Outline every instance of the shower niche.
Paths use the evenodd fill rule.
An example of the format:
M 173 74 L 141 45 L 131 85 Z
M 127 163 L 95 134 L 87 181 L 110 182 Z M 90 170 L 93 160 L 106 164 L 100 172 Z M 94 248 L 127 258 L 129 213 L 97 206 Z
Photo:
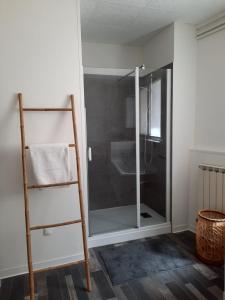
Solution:
M 88 162 L 88 195 L 89 217 L 89 236 L 124 230 L 137 229 L 169 222 L 170 192 L 170 139 L 171 135 L 170 124 L 171 89 L 171 69 L 162 69 L 152 72 L 147 69 L 137 67 L 133 72 L 129 70 L 114 70 L 111 76 L 109 70 L 104 74 L 103 70 L 84 74 L 84 84 L 87 130 Z

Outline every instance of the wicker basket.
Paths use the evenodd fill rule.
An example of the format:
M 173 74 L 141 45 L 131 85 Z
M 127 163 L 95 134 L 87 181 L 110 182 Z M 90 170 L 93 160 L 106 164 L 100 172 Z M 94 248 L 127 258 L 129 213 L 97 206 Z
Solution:
M 209 264 L 220 265 L 224 263 L 224 259 L 225 225 L 225 214 L 221 212 L 217 211 L 209 210 L 203 210 L 198 212 L 198 216 L 196 232 L 196 240 L 197 254 L 199 259 L 205 263 Z

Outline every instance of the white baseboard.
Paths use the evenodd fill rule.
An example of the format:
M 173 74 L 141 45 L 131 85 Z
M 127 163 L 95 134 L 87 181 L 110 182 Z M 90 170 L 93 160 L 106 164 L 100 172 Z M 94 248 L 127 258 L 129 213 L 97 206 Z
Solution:
M 178 233 L 184 231 L 192 231 L 190 232 L 196 233 L 196 230 L 195 225 L 191 224 L 184 224 L 182 225 L 178 225 L 172 226 L 172 232 L 174 233 Z
M 66 257 L 62 257 L 54 259 L 43 261 L 38 262 L 34 262 L 33 265 L 34 270 L 39 269 L 55 266 L 57 266 L 84 259 L 83 258 L 83 253 L 80 253 Z M 14 276 L 23 274 L 28 273 L 28 270 L 27 265 L 24 265 L 15 267 L 11 268 L 8 268 L 0 270 L 0 280 L 6 278 Z
M 189 230 L 194 233 L 196 233 L 196 226 L 191 224 L 189 224 Z
M 181 225 L 173 225 L 172 228 L 172 232 L 174 233 L 178 233 L 184 231 L 189 230 L 189 225 L 188 224 L 185 224 Z
M 162 223 L 164 224 L 153 225 L 146 227 L 127 230 L 110 233 L 104 234 L 99 234 L 89 238 L 88 240 L 89 248 L 97 247 L 111 244 L 123 242 L 142 238 L 154 236 L 162 234 L 170 233 L 171 231 L 171 224 L 169 223 Z

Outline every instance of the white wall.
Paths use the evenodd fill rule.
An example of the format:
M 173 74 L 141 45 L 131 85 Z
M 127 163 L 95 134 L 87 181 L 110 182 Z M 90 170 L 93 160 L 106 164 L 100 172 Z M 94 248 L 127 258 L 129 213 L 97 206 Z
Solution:
M 160 68 L 173 62 L 174 52 L 174 28 L 173 24 L 158 32 L 145 46 L 130 46 L 107 44 L 82 42 L 83 65 L 84 67 L 113 68 L 125 69 L 127 68 L 129 69 L 139 65 L 144 64 L 152 70 Z
M 144 47 L 143 49 L 144 55 L 144 64 L 151 69 L 155 70 L 165 66 L 173 62 L 174 56 L 174 25 L 172 24 L 159 32 L 154 36 L 152 38 Z
M 224 135 L 225 121 L 224 113 L 225 111 L 225 86 L 224 82 L 225 66 L 225 61 L 224 57 L 225 49 L 225 30 L 223 30 L 199 40 L 198 41 L 198 68 L 197 85 L 198 87 L 197 92 L 196 115 L 196 123 L 195 144 L 206 147 L 217 148 L 221 148 L 225 149 L 225 133 Z
M 188 220 L 189 182 L 189 172 L 190 156 L 189 149 L 193 146 L 194 138 L 195 107 L 196 95 L 196 69 L 197 47 L 197 41 L 195 35 L 195 30 L 193 26 L 187 24 L 175 23 L 174 26 L 174 56 L 173 91 L 173 125 L 172 160 L 173 164 L 172 169 L 172 208 L 173 230 L 176 231 L 187 228 Z
M 132 69 L 144 63 L 143 58 L 143 51 L 142 47 L 127 46 L 119 45 L 108 44 L 94 43 L 90 43 L 84 42 L 83 44 L 82 42 L 83 64 L 84 67 L 103 68 L 107 68 Z
M 195 229 L 195 220 L 197 212 L 198 188 L 197 190 L 198 176 L 198 165 L 202 163 L 220 165 L 225 165 L 225 134 L 224 130 L 225 126 L 225 119 L 224 115 L 225 109 L 225 99 L 224 101 L 225 91 L 224 77 L 225 71 L 225 61 L 224 57 L 225 49 L 225 29 L 198 40 L 197 45 L 197 53 L 198 57 L 197 66 L 197 98 L 196 103 L 195 134 L 195 145 L 191 152 L 191 158 L 190 171 L 191 177 L 190 186 L 189 213 L 189 223 L 191 228 Z
M 24 101 L 26 106 L 64 106 L 68 104 L 67 94 L 73 93 L 77 96 L 78 120 L 80 125 L 80 76 L 81 56 L 78 0 L 69 0 L 65 1 L 55 0 L 28 0 L 15 1 L 1 0 L 0 5 L 0 35 L 2 43 L 0 49 L 0 159 L 1 163 L 0 176 L 0 278 L 26 271 L 26 258 L 25 235 L 22 181 L 20 139 L 18 105 L 16 93 L 20 91 L 24 93 Z M 52 236 L 44 237 L 41 231 L 33 234 L 33 250 L 34 261 L 38 267 L 45 265 L 47 260 L 54 264 L 65 262 L 74 258 L 80 258 L 81 244 L 79 225 L 75 225 L 53 230 Z M 62 221 L 68 218 L 75 218 L 79 215 L 77 206 L 78 202 L 77 193 L 75 195 L 73 188 L 62 189 L 30 192 L 32 224 L 48 223 Z M 70 118 L 64 113 L 57 114 L 46 113 L 45 115 L 29 113 L 25 120 L 27 127 L 27 143 L 65 141 L 71 142 L 72 136 Z

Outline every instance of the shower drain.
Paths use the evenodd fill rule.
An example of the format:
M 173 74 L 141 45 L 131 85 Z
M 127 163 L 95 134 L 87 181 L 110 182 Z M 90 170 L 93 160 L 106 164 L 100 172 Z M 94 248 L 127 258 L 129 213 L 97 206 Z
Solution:
M 144 218 L 151 218 L 152 217 L 148 212 L 144 212 L 140 214 L 142 215 L 141 216 Z

